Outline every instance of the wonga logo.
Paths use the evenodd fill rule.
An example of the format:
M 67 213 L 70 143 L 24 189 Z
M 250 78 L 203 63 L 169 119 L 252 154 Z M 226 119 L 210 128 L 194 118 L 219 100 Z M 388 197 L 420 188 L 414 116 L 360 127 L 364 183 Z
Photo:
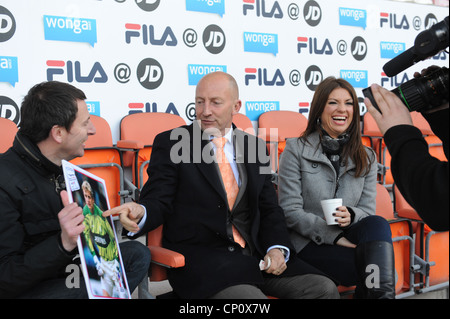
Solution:
M 189 85 L 194 86 L 196 86 L 201 78 L 206 75 L 210 73 L 217 72 L 219 71 L 227 73 L 227 66 L 223 65 L 197 65 L 191 64 L 189 65 L 188 66 L 188 71 Z
M 81 83 L 105 83 L 108 81 L 108 77 L 105 72 L 103 68 L 99 62 L 95 62 L 91 69 L 87 75 L 82 75 L 81 67 L 81 63 L 76 60 L 74 64 L 71 60 L 66 62 L 57 60 L 48 60 L 46 64 L 49 68 L 47 70 L 47 81 L 53 81 L 55 75 L 65 75 L 65 80 L 70 83 L 74 81 Z
M 391 59 L 402 53 L 406 50 L 406 46 L 405 43 L 393 42 L 381 42 L 380 44 L 381 58 Z
M 189 11 L 203 12 L 210 13 L 214 13 L 220 15 L 222 18 L 225 12 L 225 0 L 186 0 L 186 10 Z
M 266 112 L 271 111 L 276 111 L 280 110 L 280 102 L 278 101 L 249 101 L 245 103 L 246 107 L 246 114 L 248 118 L 252 121 L 257 121 L 260 115 Z
M 342 78 L 346 80 L 354 87 L 363 88 L 368 87 L 368 71 L 364 70 L 340 70 L 341 78 Z
M 4 7 L 0 5 L 0 42 L 4 42 L 9 40 L 14 35 L 16 28 L 16 23 L 14 17 L 10 11 Z
M 351 26 L 361 27 L 365 29 L 367 25 L 367 14 L 366 10 L 355 9 L 351 8 L 346 8 L 340 7 L 339 9 L 340 21 L 340 25 L 344 25 Z
M 244 52 L 256 52 L 271 53 L 276 56 L 278 52 L 278 34 L 258 33 L 248 32 L 244 32 Z
M 94 46 L 97 41 L 97 34 L 96 19 L 91 19 L 75 18 L 56 16 L 52 16 L 44 15 L 44 24 L 45 40 L 69 41 L 74 42 L 86 42 Z
M 0 56 L 0 82 L 6 82 L 10 83 L 14 88 L 15 85 L 18 81 L 18 58 L 16 57 Z
M 243 0 L 244 3 L 243 8 L 243 13 L 246 17 L 249 11 L 255 11 L 256 15 L 259 17 L 271 18 L 282 19 L 284 15 L 278 2 L 276 0 L 271 8 L 266 4 L 266 0 Z

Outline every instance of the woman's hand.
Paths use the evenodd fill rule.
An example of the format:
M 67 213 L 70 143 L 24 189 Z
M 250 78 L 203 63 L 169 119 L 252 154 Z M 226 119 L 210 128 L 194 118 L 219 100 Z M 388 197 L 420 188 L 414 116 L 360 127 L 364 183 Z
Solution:
M 342 227 L 346 227 L 350 225 L 351 223 L 351 215 L 346 206 L 342 206 L 338 207 L 336 212 L 332 215 L 336 217 L 336 222 L 338 222 L 339 226 Z

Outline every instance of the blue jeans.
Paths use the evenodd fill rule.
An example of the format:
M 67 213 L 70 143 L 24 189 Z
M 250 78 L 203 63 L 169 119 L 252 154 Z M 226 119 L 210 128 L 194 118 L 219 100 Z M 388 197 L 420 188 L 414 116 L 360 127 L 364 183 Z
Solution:
M 300 258 L 325 273 L 341 285 L 348 286 L 352 286 L 358 283 L 356 264 L 355 249 L 334 245 L 318 245 L 313 242 L 311 242 L 297 254 Z M 383 217 L 377 216 L 368 216 L 344 230 L 344 237 L 356 245 L 373 241 L 384 241 L 392 243 L 392 237 L 389 223 Z
M 139 242 L 135 241 L 127 241 L 119 244 L 122 257 L 123 263 L 125 269 L 130 292 L 131 293 L 148 274 L 150 262 L 150 252 L 148 248 Z M 79 287 L 69 288 L 68 289 L 66 281 L 67 277 L 53 279 L 41 282 L 34 287 L 16 298 L 25 299 L 84 299 L 88 298 L 88 294 L 86 290 L 86 286 L 81 271 L 80 272 L 81 277 L 79 281 Z M 67 273 L 68 277 L 71 273 Z

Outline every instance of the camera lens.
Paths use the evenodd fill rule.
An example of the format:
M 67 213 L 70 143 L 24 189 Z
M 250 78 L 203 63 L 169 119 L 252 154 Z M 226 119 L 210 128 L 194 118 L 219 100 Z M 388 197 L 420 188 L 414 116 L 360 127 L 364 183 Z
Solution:
M 448 102 L 449 83 L 448 74 L 448 69 L 444 67 L 424 77 L 411 80 L 401 85 L 392 91 L 395 94 L 400 98 L 410 111 L 422 111 L 440 106 L 446 102 Z
M 407 107 L 410 112 L 415 111 L 424 111 L 438 107 L 448 102 L 449 100 L 449 71 L 447 67 L 443 67 L 427 76 L 410 80 L 391 91 L 398 96 Z M 381 112 L 373 97 L 371 89 L 370 87 L 363 90 L 363 93 L 365 97 L 369 98 L 375 108 Z

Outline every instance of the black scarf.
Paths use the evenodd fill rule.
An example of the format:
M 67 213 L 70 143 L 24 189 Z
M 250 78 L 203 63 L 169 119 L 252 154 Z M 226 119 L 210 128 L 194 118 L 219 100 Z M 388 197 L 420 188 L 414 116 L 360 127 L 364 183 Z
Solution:
M 341 158 L 341 153 L 344 145 L 348 142 L 349 138 L 349 133 L 344 133 L 340 135 L 336 138 L 333 138 L 322 128 L 323 135 L 321 139 L 321 143 L 323 151 L 327 156 L 332 164 L 336 172 L 337 176 L 339 176 L 339 170 Z

